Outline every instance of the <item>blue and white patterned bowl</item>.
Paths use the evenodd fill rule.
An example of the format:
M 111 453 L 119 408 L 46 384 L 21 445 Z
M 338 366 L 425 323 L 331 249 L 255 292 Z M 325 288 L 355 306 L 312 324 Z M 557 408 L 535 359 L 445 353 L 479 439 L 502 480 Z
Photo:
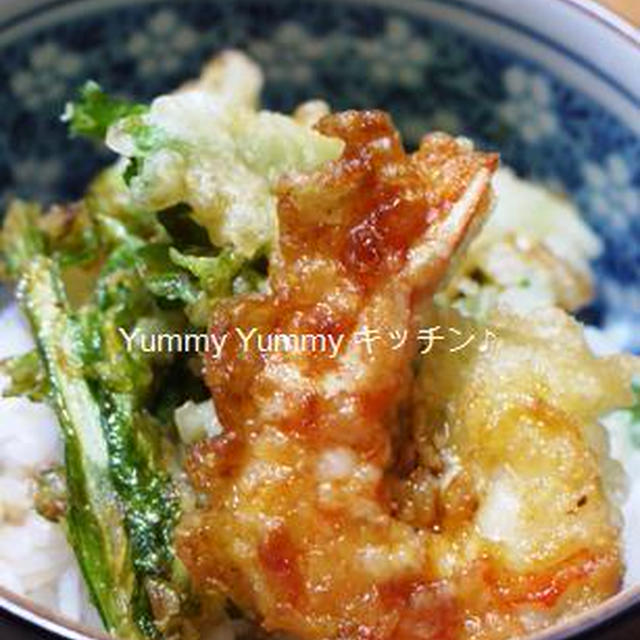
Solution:
M 263 65 L 268 79 L 265 100 L 269 107 L 287 110 L 309 97 L 323 97 L 336 108 L 376 106 L 390 111 L 410 142 L 430 128 L 468 135 L 487 147 L 499 149 L 505 162 L 526 176 L 558 188 L 577 201 L 590 223 L 602 236 L 606 249 L 598 264 L 598 300 L 588 312 L 590 320 L 626 328 L 628 346 L 640 350 L 640 39 L 637 32 L 587 0 L 243 0 L 0 0 L 0 205 L 15 195 L 48 201 L 78 196 L 95 169 L 110 158 L 83 141 L 69 139 L 59 116 L 64 104 L 87 77 L 98 81 L 111 91 L 141 99 L 149 98 L 196 74 L 201 64 L 215 51 L 230 47 L 245 49 Z M 627 606 L 639 593 L 623 595 L 609 611 Z M 591 625 L 593 618 L 607 615 L 601 611 L 587 617 L 576 629 Z
M 23 1 L 0 4 L 0 203 L 15 194 L 47 200 L 77 196 L 98 164 L 108 159 L 82 141 L 70 141 L 58 118 L 64 103 L 85 78 L 94 78 L 113 91 L 143 99 L 168 89 L 197 72 L 201 63 L 217 49 L 233 46 L 246 50 L 264 65 L 268 79 L 266 104 L 284 110 L 311 96 L 325 97 L 336 108 L 376 106 L 390 110 L 410 141 L 431 127 L 468 135 L 487 146 L 499 149 L 505 161 L 523 174 L 559 188 L 577 200 L 591 224 L 604 238 L 606 251 L 599 263 L 599 300 L 590 315 L 610 324 L 640 320 L 640 58 L 637 35 L 587 6 L 563 0 L 551 3 L 477 0 L 274 0 L 182 0 L 93 0 Z M 640 331 L 627 332 L 631 347 L 640 348 Z

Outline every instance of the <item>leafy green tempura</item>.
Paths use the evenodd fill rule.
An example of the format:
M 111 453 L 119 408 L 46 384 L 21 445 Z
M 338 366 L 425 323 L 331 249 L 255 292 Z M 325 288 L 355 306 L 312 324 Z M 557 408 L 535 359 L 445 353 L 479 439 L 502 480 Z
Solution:
M 173 425 L 160 423 L 153 415 L 160 368 L 171 364 L 139 352 L 127 353 L 117 329 L 142 322 L 178 331 L 187 324 L 181 309 L 163 309 L 158 304 L 166 293 L 157 291 L 148 271 L 167 269 L 193 290 L 191 298 L 196 300 L 195 277 L 169 260 L 169 235 L 151 212 L 144 224 L 136 213 L 130 217 L 110 169 L 83 203 L 66 208 L 55 208 L 42 217 L 39 207 L 17 201 L 9 210 L 2 233 L 5 272 L 18 286 L 20 303 L 31 323 L 38 350 L 7 360 L 2 366 L 12 382 L 4 393 L 48 401 L 57 412 L 65 440 L 65 499 L 53 501 L 46 497 L 37 503 L 50 514 L 52 504 L 65 504 L 61 518 L 106 629 L 122 638 L 167 638 L 190 626 L 189 616 L 197 612 L 186 574 L 172 551 L 173 530 L 180 514 L 181 499 L 168 473 L 168 459 L 175 455 L 171 441 Z M 161 268 L 150 258 L 159 251 L 166 257 Z M 70 288 L 78 302 L 70 304 Z M 165 420 L 172 414 L 170 408 L 163 413 Z
M 266 290 L 269 252 L 277 232 L 273 187 L 284 172 L 311 171 L 340 155 L 343 142 L 325 136 L 287 116 L 256 110 L 260 73 L 249 68 L 250 82 L 238 80 L 238 71 L 247 72 L 247 62 L 233 56 L 221 65 L 217 63 L 188 91 L 162 96 L 148 106 L 112 98 L 93 82 L 86 83 L 63 114 L 71 133 L 104 142 L 121 157 L 94 179 L 81 201 L 43 211 L 38 205 L 17 200 L 9 207 L 0 236 L 1 273 L 18 291 L 19 302 L 32 327 L 37 349 L 0 364 L 12 382 L 4 393 L 48 401 L 58 415 L 65 445 L 65 467 L 41 476 L 37 505 L 45 516 L 61 522 L 74 549 L 93 600 L 108 631 L 127 639 L 193 638 L 200 612 L 185 571 L 173 552 L 173 533 L 183 508 L 196 499 L 181 477 L 180 461 L 185 452 L 174 420 L 177 408 L 203 402 L 210 398 L 202 377 L 202 364 L 186 353 L 148 353 L 126 346 L 122 332 L 184 332 L 206 327 L 213 307 L 223 296 Z
M 323 136 L 283 116 L 266 112 L 255 112 L 238 108 L 230 110 L 198 93 L 186 93 L 156 99 L 147 114 L 126 118 L 109 129 L 106 142 L 115 151 L 135 162 L 135 171 L 129 171 L 127 175 L 134 200 L 145 208 L 161 209 L 185 202 L 191 207 L 194 219 L 207 230 L 212 243 L 220 246 L 231 245 L 243 256 L 250 257 L 259 249 L 272 243 L 276 230 L 275 199 L 271 189 L 279 176 L 294 169 L 309 171 L 339 156 L 342 149 L 341 141 Z
M 66 506 L 64 524 L 91 593 L 107 629 L 126 638 L 160 638 L 163 631 L 183 624 L 181 603 L 191 606 L 187 578 L 172 552 L 171 540 L 180 505 L 161 456 L 165 435 L 141 402 L 152 386 L 151 364 L 136 354 L 125 353 L 113 324 L 144 312 L 161 317 L 136 271 L 131 269 L 127 255 L 142 241 L 130 239 L 110 251 L 94 283 L 95 289 L 90 301 L 75 311 L 69 305 L 58 259 L 49 255 L 59 250 L 46 237 L 47 222 L 31 214 L 33 210 L 20 204 L 11 208 L 3 233 L 7 242 L 18 231 L 22 240 L 4 243 L 8 271 L 18 279 L 18 298 L 32 326 L 38 350 L 6 361 L 4 368 L 13 381 L 6 393 L 23 394 L 37 400 L 46 397 L 58 414 L 65 441 Z M 157 599 L 160 592 L 179 604 L 170 609 Z M 147 590 L 150 580 L 153 584 L 153 600 Z M 164 611 L 162 620 L 156 614 Z
M 131 565 L 130 548 L 112 480 L 107 443 L 104 437 L 101 409 L 83 372 L 81 329 L 69 311 L 56 264 L 49 257 L 38 255 L 27 263 L 19 288 L 19 300 L 30 322 L 51 387 L 50 402 L 58 414 L 65 444 L 65 467 L 67 494 L 65 520 L 67 534 L 76 554 L 90 593 L 108 631 L 130 638 L 144 638 L 151 615 L 149 606 L 140 602 L 136 596 L 138 581 Z

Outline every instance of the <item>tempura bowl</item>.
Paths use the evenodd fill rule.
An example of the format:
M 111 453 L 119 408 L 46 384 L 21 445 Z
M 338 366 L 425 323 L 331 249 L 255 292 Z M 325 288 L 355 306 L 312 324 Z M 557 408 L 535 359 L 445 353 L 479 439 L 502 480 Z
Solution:
M 623 327 L 628 349 L 640 350 L 640 39 L 637 31 L 592 2 L 575 0 L 229 0 L 8 0 L 0 3 L 0 200 L 4 206 L 14 195 L 48 201 L 78 197 L 93 172 L 111 158 L 82 140 L 70 140 L 59 116 L 78 84 L 91 77 L 112 92 L 145 100 L 195 75 L 203 62 L 218 50 L 231 47 L 245 50 L 262 64 L 267 76 L 266 105 L 288 111 L 304 98 L 325 98 L 335 109 L 373 107 L 389 110 L 411 146 L 425 130 L 437 129 L 468 136 L 485 148 L 499 149 L 503 159 L 520 173 L 572 198 L 604 241 L 605 251 L 596 264 L 597 297 L 582 317 L 595 324 Z M 548 639 L 637 637 L 640 620 L 640 585 L 631 585 L 610 601 L 536 637 Z M 79 627 L 0 588 L 0 637 L 19 640 L 53 634 L 71 639 L 105 637 Z

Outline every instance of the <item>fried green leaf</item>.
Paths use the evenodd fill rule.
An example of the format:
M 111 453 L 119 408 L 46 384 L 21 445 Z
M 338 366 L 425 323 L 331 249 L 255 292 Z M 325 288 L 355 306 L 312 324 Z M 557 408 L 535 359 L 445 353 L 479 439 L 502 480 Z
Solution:
M 137 587 L 125 528 L 111 476 L 109 452 L 103 433 L 103 421 L 101 409 L 83 372 L 81 327 L 71 318 L 57 266 L 50 258 L 37 255 L 27 265 L 19 287 L 19 301 L 29 320 L 51 387 L 50 399 L 57 413 L 64 436 L 67 491 L 66 529 L 90 593 L 108 631 L 125 638 L 142 639 L 140 620 L 150 618 L 149 608 L 131 606 Z
M 111 97 L 104 92 L 98 83 L 88 80 L 80 89 L 78 93 L 78 99 L 74 102 L 68 103 L 62 119 L 68 123 L 70 131 L 75 135 L 81 135 L 97 140 L 104 140 L 107 130 L 113 123 L 122 118 L 143 113 L 149 109 L 146 105 L 131 102 Z
M 130 161 L 125 171 L 133 200 L 143 209 L 162 210 L 181 204 L 188 204 L 194 220 L 207 230 L 211 243 L 216 246 L 228 246 L 246 258 L 251 258 L 260 250 L 271 245 L 276 234 L 276 199 L 272 188 L 284 173 L 313 171 L 324 163 L 339 158 L 344 145 L 341 140 L 325 136 L 287 116 L 231 103 L 225 95 L 196 89 L 163 96 L 154 100 L 148 112 L 120 119 L 109 128 L 106 139 L 108 147 Z

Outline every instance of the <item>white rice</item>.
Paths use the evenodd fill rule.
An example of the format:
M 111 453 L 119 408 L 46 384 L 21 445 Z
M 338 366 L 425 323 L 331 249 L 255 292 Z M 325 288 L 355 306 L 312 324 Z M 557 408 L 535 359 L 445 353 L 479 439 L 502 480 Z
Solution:
M 60 527 L 39 516 L 33 509 L 33 481 L 37 473 L 63 461 L 62 445 L 57 419 L 53 411 L 45 404 L 32 402 L 24 398 L 0 398 L 0 585 L 64 615 L 74 621 L 93 626 L 100 626 L 97 614 L 89 604 L 87 594 L 72 552 Z M 0 311 L 0 358 L 23 353 L 31 349 L 33 344 L 29 328 L 14 304 Z M 7 380 L 0 377 L 0 390 L 6 386 Z

